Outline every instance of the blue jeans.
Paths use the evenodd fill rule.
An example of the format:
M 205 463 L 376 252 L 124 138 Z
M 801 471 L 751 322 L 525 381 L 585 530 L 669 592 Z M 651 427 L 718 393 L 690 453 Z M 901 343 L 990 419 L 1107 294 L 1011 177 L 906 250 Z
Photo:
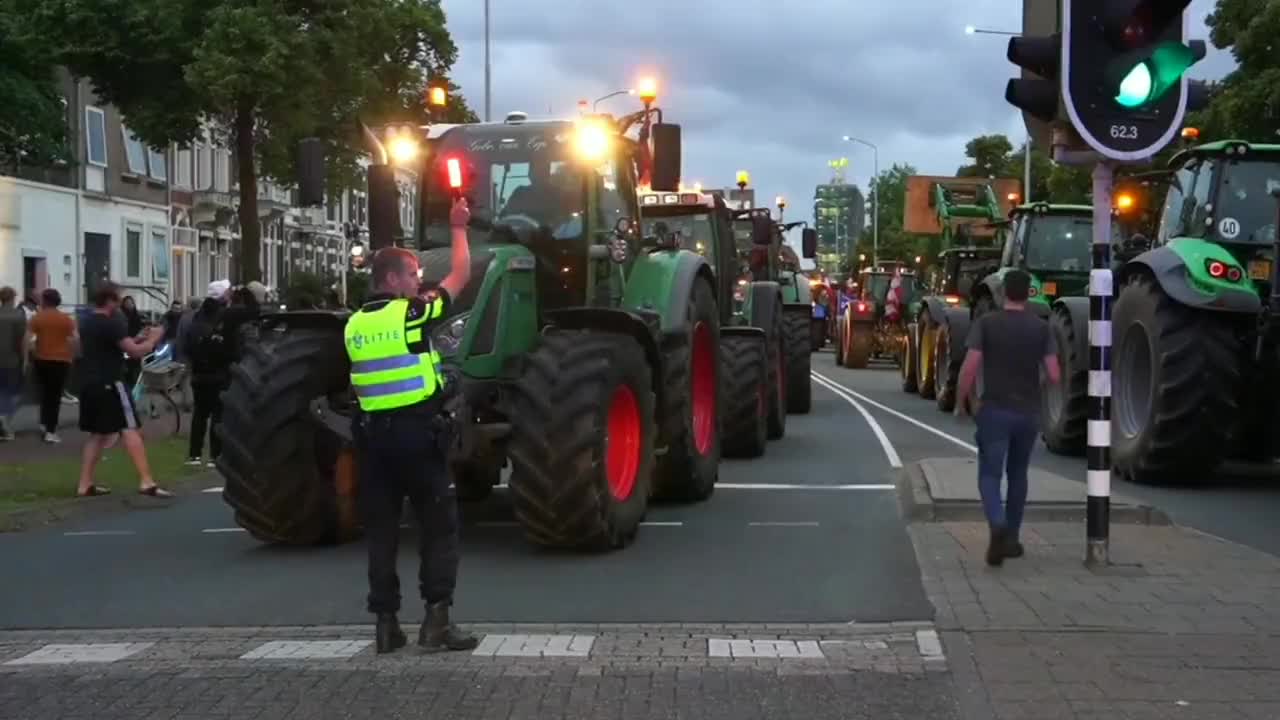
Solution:
M 22 391 L 23 374 L 21 368 L 0 368 L 0 422 L 4 422 L 7 418 L 16 412 Z
M 976 415 L 977 429 L 975 437 L 979 450 L 978 484 L 984 510 L 989 524 L 994 528 L 1003 528 L 1016 538 L 1021 526 L 1028 490 L 1028 478 L 1029 462 L 1038 432 L 1038 417 L 984 405 Z M 1007 499 L 1002 503 L 1001 483 L 1002 475 L 1006 475 L 1008 480 Z

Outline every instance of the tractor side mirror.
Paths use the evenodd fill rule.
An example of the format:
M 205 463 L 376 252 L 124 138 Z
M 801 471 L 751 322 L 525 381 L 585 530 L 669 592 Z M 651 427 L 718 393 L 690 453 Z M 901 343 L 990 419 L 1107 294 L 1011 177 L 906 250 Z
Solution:
M 325 168 L 324 147 L 320 138 L 307 138 L 300 141 L 298 145 L 296 173 L 299 192 L 299 204 L 304 207 L 324 205 L 325 197 Z
M 751 216 L 751 237 L 753 245 L 760 246 L 767 246 L 772 244 L 774 229 L 774 223 L 767 213 L 758 213 Z
M 664 192 L 678 192 L 681 172 L 681 128 L 678 124 L 656 123 L 651 128 L 653 147 L 653 163 L 651 185 L 653 190 Z
M 802 257 L 805 259 L 812 259 L 816 257 L 817 245 L 817 233 L 815 228 L 802 228 Z

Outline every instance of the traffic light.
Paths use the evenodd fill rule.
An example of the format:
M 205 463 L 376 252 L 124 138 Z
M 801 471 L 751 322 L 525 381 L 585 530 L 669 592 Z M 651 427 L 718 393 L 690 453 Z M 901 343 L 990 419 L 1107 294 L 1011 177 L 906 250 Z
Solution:
M 1063 0 L 1063 72 L 1062 94 L 1068 115 L 1079 136 L 1095 151 L 1114 160 L 1141 160 L 1155 154 L 1175 137 L 1186 111 L 1190 93 L 1184 73 L 1205 55 L 1204 41 L 1184 42 L 1184 13 L 1191 0 Z
M 1011 38 L 1008 45 L 1007 56 L 1009 60 L 1034 76 L 1008 80 L 1004 97 L 1008 102 L 1029 114 L 1045 122 L 1052 122 L 1058 116 L 1060 91 L 1059 78 L 1061 66 L 1061 35 L 1056 33 L 1048 36 L 1024 36 Z

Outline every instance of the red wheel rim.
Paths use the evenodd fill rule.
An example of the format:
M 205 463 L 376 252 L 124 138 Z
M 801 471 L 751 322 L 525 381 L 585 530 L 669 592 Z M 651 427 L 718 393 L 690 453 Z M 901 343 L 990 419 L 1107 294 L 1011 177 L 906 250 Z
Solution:
M 716 412 L 716 370 L 710 329 L 705 323 L 700 322 L 695 325 L 691 350 L 692 396 L 692 422 L 695 446 L 699 454 L 708 455 L 715 437 Z
M 617 500 L 624 501 L 630 497 L 634 489 L 639 468 L 642 429 L 639 407 L 636 396 L 629 387 L 622 385 L 615 390 L 609 407 L 606 443 L 606 474 L 610 491 Z

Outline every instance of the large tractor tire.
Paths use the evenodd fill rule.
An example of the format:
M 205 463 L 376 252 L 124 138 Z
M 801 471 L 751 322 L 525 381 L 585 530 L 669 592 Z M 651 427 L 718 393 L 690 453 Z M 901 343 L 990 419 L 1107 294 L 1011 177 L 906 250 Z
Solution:
M 935 367 L 935 399 L 938 409 L 944 412 L 953 412 L 955 408 L 955 403 L 958 387 L 960 364 L 952 361 L 951 352 L 951 345 L 953 341 L 950 324 L 944 322 L 938 330 L 935 341 L 934 363 Z
M 835 356 L 834 362 L 837 367 L 843 366 L 846 335 L 844 328 L 845 319 L 843 315 L 836 319 L 834 323 L 834 331 L 832 339 Z
M 634 539 L 647 508 L 652 488 L 656 426 L 652 373 L 642 346 L 631 336 L 597 331 L 553 331 L 543 336 L 540 345 L 528 356 L 526 366 L 512 393 L 510 455 L 512 470 L 509 483 L 515 517 L 532 543 L 549 547 L 604 550 L 624 547 Z
M 344 392 L 349 382 L 349 366 L 340 330 L 298 329 L 277 334 L 266 331 L 260 341 L 245 344 L 242 361 L 233 366 L 231 385 L 223 394 L 223 414 L 220 432 L 223 448 L 216 466 L 225 479 L 222 498 L 234 509 L 237 523 L 260 541 L 279 544 L 308 545 L 352 540 L 358 533 L 359 524 L 355 508 L 355 468 L 350 450 L 339 438 L 310 417 L 312 400 Z
M 668 354 L 661 425 L 667 444 L 667 452 L 656 460 L 654 497 L 658 499 L 697 502 L 712 496 L 717 479 L 721 448 L 718 421 L 720 403 L 718 378 L 720 365 L 719 318 L 715 297 L 709 283 L 699 280 L 695 284 L 689 300 L 687 319 L 689 330 L 686 342 Z
M 725 457 L 755 458 L 764 455 L 767 447 L 768 433 L 767 421 L 768 365 L 765 342 L 758 336 L 734 335 L 721 337 L 721 396 L 724 400 L 722 420 L 723 434 L 721 443 Z
M 787 352 L 783 309 L 781 303 L 775 302 L 770 327 L 765 328 L 768 348 L 770 391 L 767 398 L 768 404 L 768 436 L 771 441 L 784 438 L 786 430 L 788 397 Z
M 1207 481 L 1231 448 L 1239 423 L 1243 346 L 1236 338 L 1233 315 L 1193 310 L 1170 299 L 1147 275 L 1139 275 L 1125 285 L 1117 300 L 1113 314 L 1112 459 L 1114 468 L 1131 482 L 1168 483 Z
M 1075 326 L 1066 308 L 1056 308 L 1049 318 L 1049 329 L 1055 340 L 1061 376 L 1059 383 L 1046 383 L 1042 394 L 1041 413 L 1042 436 L 1047 447 L 1051 452 L 1064 455 L 1081 455 L 1085 450 L 1087 442 L 1088 388 L 1088 358 L 1077 353 Z
M 933 322 L 932 317 L 928 312 L 923 312 L 919 317 L 917 324 L 916 362 L 918 370 L 917 384 L 919 395 L 925 399 L 936 399 L 937 366 L 934 349 L 936 345 L 939 331 L 938 325 Z
M 868 366 L 874 347 L 874 325 L 867 323 L 858 323 L 850 321 L 846 326 L 846 341 L 844 357 L 844 366 L 848 368 L 861 369 Z
M 809 334 L 813 323 L 810 315 L 792 312 L 784 314 L 784 337 L 786 344 L 786 411 L 790 413 L 803 414 L 810 412 L 812 399 L 811 374 L 811 355 L 813 351 Z
M 915 324 L 908 324 L 903 340 L 905 346 L 901 353 L 900 367 L 902 382 L 902 390 L 907 393 L 916 393 L 918 389 L 918 354 L 916 346 L 916 333 L 917 329 Z

